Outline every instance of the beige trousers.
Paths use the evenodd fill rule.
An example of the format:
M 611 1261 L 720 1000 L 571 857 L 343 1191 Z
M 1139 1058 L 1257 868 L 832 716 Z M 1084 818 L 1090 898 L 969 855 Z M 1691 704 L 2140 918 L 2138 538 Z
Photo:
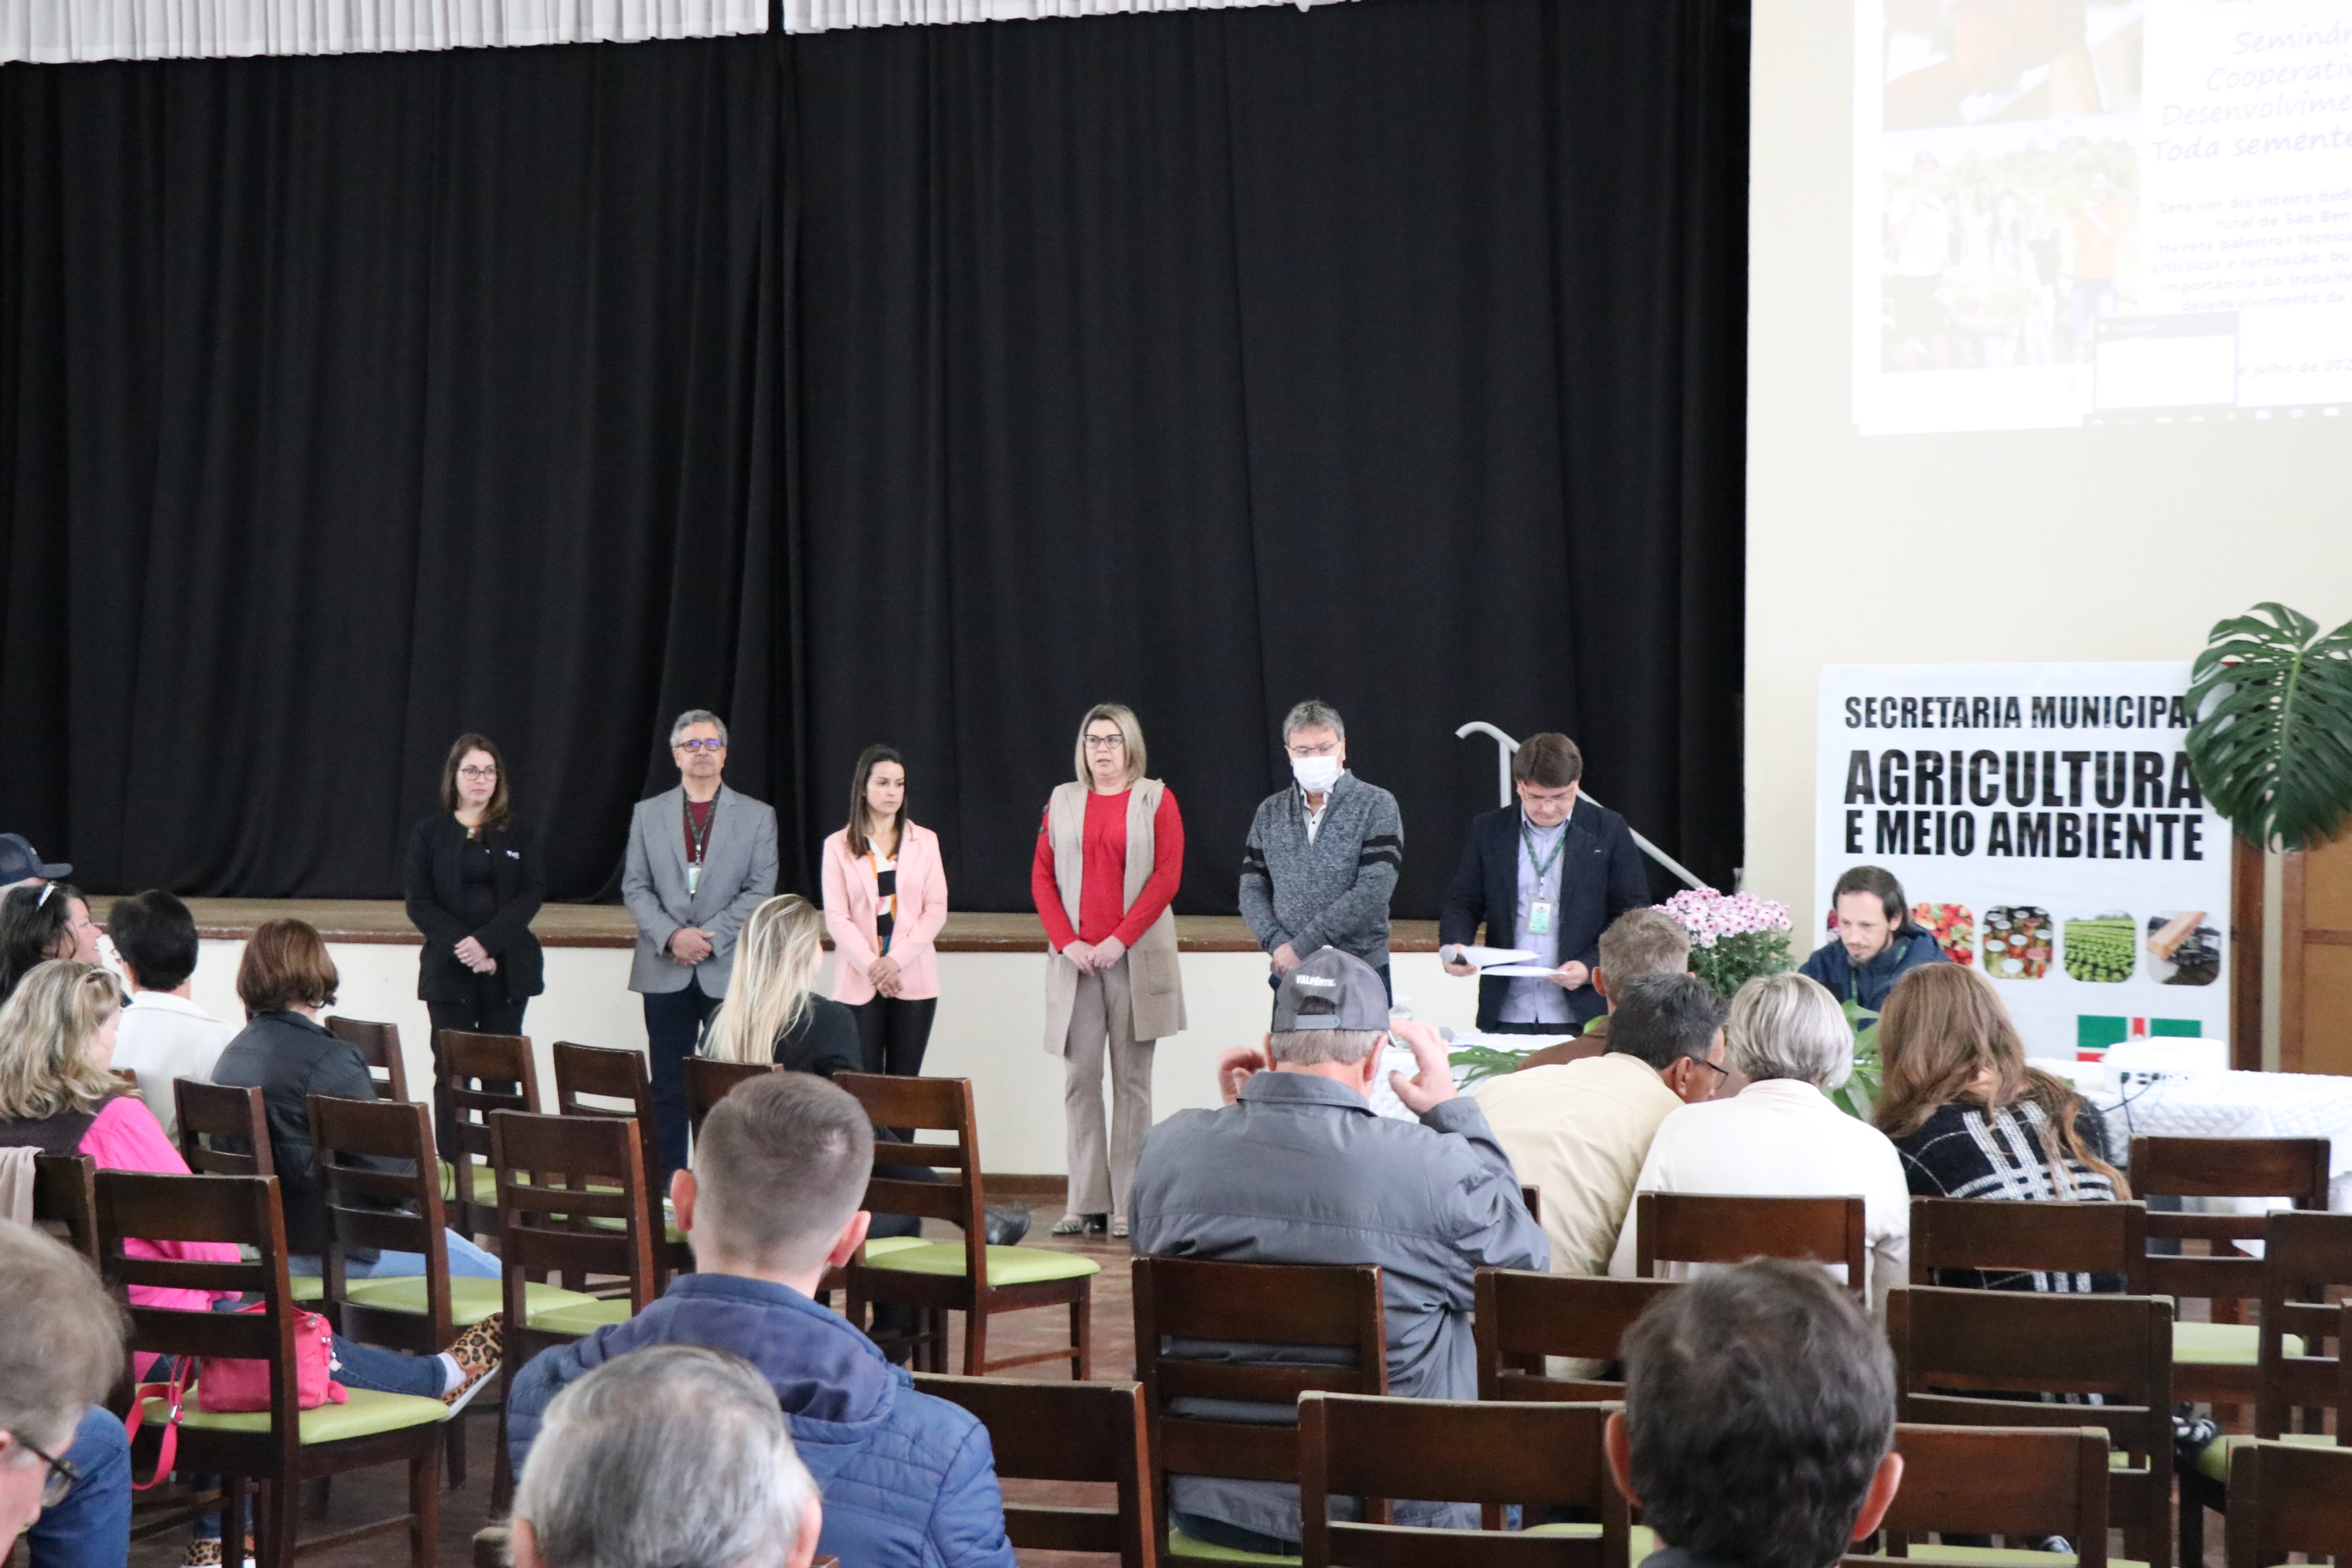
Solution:
M 1071 1019 L 1064 1047 L 1066 1072 L 1065 1104 L 1069 1178 L 1067 1213 L 1125 1215 L 1137 1157 L 1151 1122 L 1151 1076 L 1155 1041 L 1132 1039 L 1132 1010 L 1128 960 L 1124 954 L 1112 967 L 1078 976 Z M 1106 1149 L 1102 1083 L 1107 1047 L 1113 1088 L 1108 1152 Z

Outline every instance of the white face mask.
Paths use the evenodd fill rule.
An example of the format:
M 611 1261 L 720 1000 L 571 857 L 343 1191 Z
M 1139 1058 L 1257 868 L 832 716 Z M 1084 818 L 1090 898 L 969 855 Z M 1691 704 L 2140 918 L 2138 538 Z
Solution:
M 1295 778 L 1301 788 L 1309 795 L 1328 794 L 1340 773 L 1340 763 L 1335 756 L 1293 757 L 1291 763 Z

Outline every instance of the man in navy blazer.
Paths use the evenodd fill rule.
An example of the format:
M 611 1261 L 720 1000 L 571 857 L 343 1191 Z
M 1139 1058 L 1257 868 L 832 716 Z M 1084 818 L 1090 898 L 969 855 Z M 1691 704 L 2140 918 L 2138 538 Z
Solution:
M 1486 927 L 1485 946 L 1535 950 L 1534 963 L 1555 972 L 1544 977 L 1482 977 L 1476 1026 L 1486 1033 L 1574 1034 L 1606 1006 L 1591 982 L 1600 935 L 1619 914 L 1651 902 L 1645 865 L 1622 816 L 1580 797 L 1581 752 L 1563 734 L 1545 731 L 1522 742 L 1512 761 L 1517 804 L 1475 817 L 1440 912 L 1441 952 L 1476 941 L 1481 923 Z M 1450 960 L 1447 973 L 1465 977 L 1479 972 L 1471 963 Z

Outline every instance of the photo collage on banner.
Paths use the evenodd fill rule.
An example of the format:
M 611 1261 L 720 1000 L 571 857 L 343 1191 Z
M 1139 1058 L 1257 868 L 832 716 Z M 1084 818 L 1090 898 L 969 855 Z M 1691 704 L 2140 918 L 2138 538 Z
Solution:
M 1822 672 L 1818 737 L 1815 902 L 1810 918 L 1799 919 L 1801 952 L 1834 938 L 1830 889 L 1853 866 L 1879 865 L 1901 880 L 1916 923 L 1933 931 L 1948 956 L 1993 978 L 2032 1057 L 2095 1060 L 2114 1043 L 2142 1037 L 2228 1037 L 2227 937 L 2232 840 L 2230 826 L 2205 803 L 2184 751 L 2189 665 L 2186 662 L 1831 666 Z

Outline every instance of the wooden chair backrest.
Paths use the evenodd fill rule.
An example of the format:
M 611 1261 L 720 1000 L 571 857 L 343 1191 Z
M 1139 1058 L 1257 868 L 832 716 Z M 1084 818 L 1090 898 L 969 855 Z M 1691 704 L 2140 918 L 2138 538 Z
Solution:
M 407 1082 L 398 1028 L 394 1024 L 330 1016 L 323 1020 L 324 1026 L 339 1037 L 354 1046 L 370 1068 L 382 1097 L 397 1100 L 408 1100 Z
M 533 1053 L 529 1037 L 445 1030 L 441 1031 L 441 1070 L 447 1082 L 451 1113 L 457 1122 L 457 1179 L 452 1190 L 464 1201 L 472 1197 L 471 1169 L 475 1163 L 488 1163 L 491 1154 L 488 1119 L 502 1110 L 537 1115 L 542 1108 Z
M 2037 1293 L 1904 1286 L 1890 1291 L 1886 1323 L 1897 1366 L 1898 1420 L 1913 1423 L 2071 1428 L 2096 1424 L 2124 1455 L 2126 1467 L 2109 1471 L 2111 1522 L 2132 1533 L 2137 1557 L 2151 1552 L 2168 1563 L 2172 1468 L 2172 1302 L 2165 1297 Z M 2100 1405 L 2038 1401 L 2042 1394 L 2100 1394 Z
M 1307 1568 L 1421 1568 L 1436 1562 L 1453 1568 L 1612 1568 L 1626 1560 L 1628 1534 L 1625 1503 L 1607 1474 L 1601 1434 L 1612 1405 L 1600 1403 L 1497 1403 L 1412 1399 L 1309 1392 L 1299 1396 L 1303 1560 Z M 1504 1508 L 1508 1503 L 1565 1505 L 1601 1512 L 1603 1529 L 1598 1537 L 1503 1532 Z M 1392 1528 L 1390 1505 L 1401 1499 L 1480 1504 L 1483 1528 L 1476 1531 Z M 1332 1493 L 1367 1500 L 1363 1522 L 1335 1521 L 1328 1516 Z
M 1301 1471 L 1296 1427 L 1174 1415 L 1169 1407 L 1177 1399 L 1226 1399 L 1291 1406 L 1307 1392 L 1383 1394 L 1388 1393 L 1384 1314 L 1379 1267 L 1253 1264 L 1139 1256 L 1132 1264 L 1137 1364 L 1145 1393 L 1158 1543 L 1166 1547 L 1169 1473 L 1296 1483 Z M 1323 1363 L 1190 1360 L 1172 1352 L 1170 1342 L 1234 1342 L 1319 1353 Z
M 1475 1275 L 1475 1333 L 1477 1350 L 1479 1399 L 1515 1401 L 1586 1401 L 1621 1398 L 1622 1381 L 1559 1379 L 1546 1374 L 1544 1357 L 1554 1356 L 1604 1363 L 1618 1361 L 1622 1335 L 1654 1300 L 1680 1287 L 1677 1281 L 1557 1275 L 1530 1271 L 1482 1268 Z
M 655 1261 L 656 1230 L 635 1124 L 606 1117 L 562 1117 L 501 1110 L 490 1114 L 491 1161 L 497 1175 L 509 1321 L 525 1322 L 522 1285 L 527 1275 L 547 1272 L 617 1277 L 627 1280 L 634 1310 L 643 1310 L 657 1292 Z M 590 1218 L 620 1219 L 619 1229 L 589 1226 Z
M 2228 1198 L 2284 1198 L 2297 1209 L 2326 1210 L 2328 1197 L 2329 1141 L 2324 1138 L 2256 1139 L 2169 1137 L 2135 1137 L 2131 1142 L 2130 1180 L 2137 1197 Z M 2212 1255 L 2161 1255 L 2149 1258 L 2147 1275 L 2148 1290 L 2182 1299 L 2237 1301 L 2262 1295 L 2263 1261 L 2242 1254 L 2232 1243 L 2263 1237 L 2264 1214 L 2189 1214 L 2154 1210 L 2147 1218 L 2150 1239 L 2207 1241 Z
M 181 1077 L 173 1082 L 178 1145 L 192 1173 L 267 1176 L 275 1175 L 272 1147 L 268 1137 L 263 1092 L 258 1087 L 231 1087 Z
M 1142 1386 L 1133 1382 L 1060 1382 L 919 1373 L 913 1374 L 916 1390 L 958 1404 L 978 1416 L 989 1433 L 999 1478 L 1029 1480 L 1110 1483 L 1117 1488 L 1116 1507 L 1102 1509 L 1006 1500 L 1004 1509 L 1007 1534 L 1015 1549 L 1118 1554 L 1123 1568 L 1150 1568 L 1156 1559 L 1150 1473 L 1145 1462 L 1147 1427 Z
M 710 1109 L 738 1084 L 779 1069 L 770 1065 L 723 1061 L 696 1056 L 687 1058 L 685 1068 L 691 1131 L 697 1137 Z
M 2232 1454 L 2229 1478 L 2226 1559 L 2229 1568 L 2256 1568 L 2279 1562 L 2289 1552 L 2302 1552 L 2310 1562 L 2327 1554 L 2339 1565 L 2352 1561 L 2352 1447 L 2326 1447 L 2259 1441 L 2240 1446 Z
M 331 1235 L 321 1266 L 326 1299 L 346 1313 L 356 1310 L 345 1302 L 346 1250 L 355 1247 L 422 1254 L 425 1260 L 426 1310 L 436 1328 L 446 1329 L 452 1323 L 444 1210 L 428 1106 L 404 1100 L 352 1100 L 312 1094 L 307 1101 L 311 1138 L 322 1180 Z M 381 1168 L 388 1163 L 404 1165 L 405 1171 Z
M 642 1052 L 558 1041 L 551 1047 L 557 1096 L 557 1114 L 571 1116 L 604 1116 L 631 1118 L 648 1129 L 655 1121 L 646 1056 Z M 622 1103 L 615 1105 L 592 1105 L 583 1097 Z
M 2292 1209 L 2266 1215 L 2260 1332 L 2260 1384 L 2254 1430 L 2258 1436 L 2275 1439 L 2290 1428 L 2293 1410 L 2335 1408 L 2339 1434 L 2352 1416 L 2352 1301 L 2329 1300 L 2332 1288 L 2352 1287 L 2352 1215 Z M 2303 1354 L 2286 1355 L 2284 1339 L 2291 1334 L 2303 1341 Z M 2334 1356 L 2324 1352 L 2326 1342 L 2336 1344 Z
M 2107 1432 L 2100 1427 L 2044 1428 L 1911 1424 L 1897 1425 L 1895 1447 L 1906 1460 L 1903 1482 L 1882 1526 L 1891 1544 L 1923 1545 L 1928 1533 L 2001 1535 L 2021 1539 L 2062 1536 L 2075 1546 L 2078 1568 L 2104 1568 L 2106 1559 L 2109 1505 Z M 1905 1557 L 1855 1554 L 1844 1558 L 1845 1564 L 1880 1564 L 1904 1562 Z
M 831 1081 L 857 1098 L 877 1127 L 874 1159 L 877 1173 L 887 1166 L 930 1168 L 940 1178 L 935 1181 L 910 1180 L 877 1173 L 869 1183 L 864 1206 L 873 1212 L 943 1219 L 961 1226 L 967 1256 L 967 1279 L 984 1289 L 987 1275 L 984 1216 L 984 1184 L 979 1160 L 971 1082 L 966 1079 L 921 1078 L 844 1072 Z M 955 1135 L 952 1144 L 901 1141 L 894 1130 L 915 1132 L 946 1131 Z
M 156 1173 L 102 1169 L 95 1176 L 104 1277 L 115 1289 L 142 1286 L 250 1294 L 261 1298 L 258 1311 L 227 1312 L 130 1305 L 128 1349 L 180 1356 L 219 1356 L 266 1362 L 270 1371 L 272 1443 L 289 1467 L 299 1443 L 299 1390 L 294 1351 L 294 1315 L 278 1183 L 276 1177 Z M 250 1253 L 238 1260 L 210 1262 L 135 1257 L 125 1252 L 125 1239 L 224 1243 Z
M 1864 1202 L 1861 1196 L 1800 1197 L 1643 1193 L 1636 1199 L 1636 1276 L 1654 1279 L 1658 1263 L 1732 1263 L 1761 1256 L 1845 1266 L 1847 1288 L 1860 1298 L 1867 1291 L 1867 1248 Z
M 1915 1197 L 1910 1202 L 1910 1284 L 1937 1285 L 1936 1270 L 2014 1271 L 2120 1275 L 2127 1294 L 2146 1294 L 2148 1217 L 2145 1202 L 2001 1201 Z
M 102 1248 L 97 1220 L 94 1159 L 79 1153 L 62 1155 L 37 1154 L 33 1196 L 33 1223 L 82 1254 L 94 1268 L 103 1268 Z

